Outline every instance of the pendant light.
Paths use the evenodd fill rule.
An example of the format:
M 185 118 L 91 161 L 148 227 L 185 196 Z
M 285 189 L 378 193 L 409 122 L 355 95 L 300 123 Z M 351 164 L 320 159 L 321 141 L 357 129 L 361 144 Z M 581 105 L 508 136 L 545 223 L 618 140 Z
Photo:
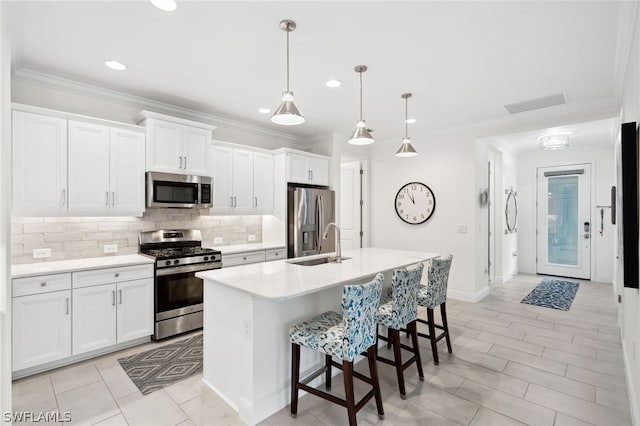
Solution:
M 360 115 L 359 120 L 357 123 L 356 128 L 352 136 L 348 142 L 354 145 L 367 145 L 376 142 L 366 127 L 366 124 L 362 117 L 362 73 L 367 71 L 367 66 L 363 65 L 359 65 L 354 68 L 355 72 L 359 73 L 360 77 Z
M 280 23 L 280 28 L 286 32 L 286 91 L 283 92 L 282 101 L 281 105 L 277 108 L 271 118 L 271 122 L 281 125 L 298 125 L 305 122 L 305 117 L 300 112 L 294 103 L 293 92 L 290 91 L 289 84 L 289 33 L 296 29 L 296 23 L 291 20 L 282 20 Z
M 418 155 L 416 151 L 411 144 L 408 135 L 408 99 L 413 95 L 410 93 L 405 93 L 400 96 L 405 100 L 405 135 L 402 141 L 402 145 L 398 150 L 395 155 L 398 157 L 410 157 Z

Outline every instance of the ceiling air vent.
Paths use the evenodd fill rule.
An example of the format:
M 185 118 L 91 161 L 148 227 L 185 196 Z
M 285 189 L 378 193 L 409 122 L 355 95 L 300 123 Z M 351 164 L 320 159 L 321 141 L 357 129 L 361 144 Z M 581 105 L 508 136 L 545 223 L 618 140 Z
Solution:
M 563 94 L 554 94 L 544 97 L 538 98 L 516 103 L 510 104 L 504 106 L 507 111 L 512 114 L 543 108 L 566 103 L 566 100 Z

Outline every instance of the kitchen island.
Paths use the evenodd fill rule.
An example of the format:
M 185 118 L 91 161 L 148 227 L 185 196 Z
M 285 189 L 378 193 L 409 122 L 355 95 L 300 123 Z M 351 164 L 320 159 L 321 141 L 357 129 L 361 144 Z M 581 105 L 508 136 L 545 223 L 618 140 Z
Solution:
M 436 257 L 436 253 L 431 253 L 372 248 L 345 251 L 343 262 L 306 266 L 295 264 L 301 258 L 254 264 L 201 272 L 195 274 L 204 280 L 204 361 L 203 381 L 238 411 L 242 420 L 251 425 L 256 424 L 289 404 L 290 380 L 290 353 L 289 328 L 295 324 L 327 310 L 340 311 L 342 286 L 346 284 L 368 282 L 379 272 L 385 273 L 385 283 L 389 284 L 392 269 L 405 267 Z M 302 377 L 320 367 L 324 359 L 322 354 L 303 348 L 300 369 Z

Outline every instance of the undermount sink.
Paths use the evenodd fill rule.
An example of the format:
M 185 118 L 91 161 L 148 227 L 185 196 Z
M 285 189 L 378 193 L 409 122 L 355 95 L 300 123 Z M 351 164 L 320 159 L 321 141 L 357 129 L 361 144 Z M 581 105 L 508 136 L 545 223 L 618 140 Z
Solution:
M 332 256 L 323 257 L 311 259 L 295 261 L 291 261 L 288 263 L 304 266 L 311 266 L 330 263 L 336 263 L 336 257 Z M 350 257 L 341 257 L 342 261 L 346 260 L 351 259 Z

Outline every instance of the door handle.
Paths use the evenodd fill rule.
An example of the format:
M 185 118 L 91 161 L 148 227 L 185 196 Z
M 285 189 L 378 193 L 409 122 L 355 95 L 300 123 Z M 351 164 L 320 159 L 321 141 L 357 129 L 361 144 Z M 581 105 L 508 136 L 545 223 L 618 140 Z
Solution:
M 115 306 L 116 302 L 116 298 L 115 291 L 112 291 L 112 306 Z
M 105 191 L 106 199 L 106 206 L 110 205 L 109 204 L 109 191 Z
M 588 233 L 584 233 L 584 239 L 588 239 L 590 238 L 590 234 Z

